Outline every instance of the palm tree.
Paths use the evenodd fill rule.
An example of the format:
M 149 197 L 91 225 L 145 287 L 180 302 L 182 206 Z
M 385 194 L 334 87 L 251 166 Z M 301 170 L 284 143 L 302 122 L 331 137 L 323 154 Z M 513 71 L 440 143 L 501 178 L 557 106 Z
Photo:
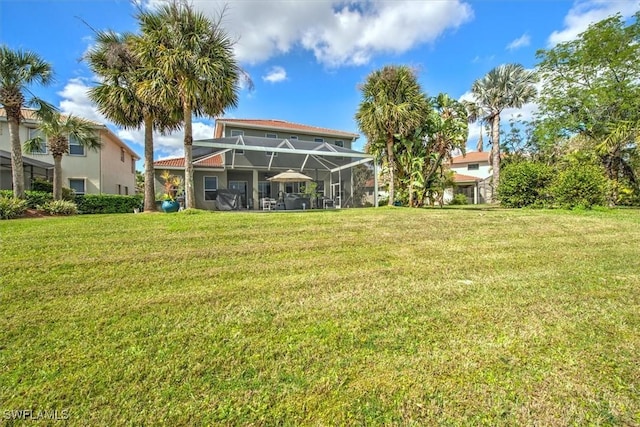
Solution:
M 394 189 L 396 174 L 396 161 L 394 151 L 394 144 L 404 138 L 409 138 L 424 122 L 429 110 L 429 103 L 418 82 L 414 70 L 406 66 L 386 66 L 379 70 L 372 72 L 361 87 L 363 98 L 355 117 L 359 127 L 368 139 L 367 148 L 369 152 L 387 162 L 389 173 L 389 205 L 393 205 L 395 196 Z
M 483 111 L 482 116 L 489 123 L 491 131 L 493 180 L 492 201 L 496 202 L 500 170 L 500 114 L 506 108 L 521 108 L 524 104 L 533 100 L 537 92 L 535 86 L 536 76 L 533 71 L 525 70 L 521 64 L 503 64 L 493 69 L 484 77 L 475 81 L 472 86 L 472 92 Z
M 195 11 L 186 1 L 175 0 L 151 11 L 140 10 L 138 14 L 142 36 L 136 40 L 135 49 L 138 58 L 155 77 L 145 81 L 140 92 L 148 100 L 169 105 L 175 105 L 181 108 L 184 127 L 185 181 L 185 207 L 190 208 L 195 207 L 195 195 L 193 183 L 193 161 L 192 146 L 193 142 L 192 115 L 216 117 L 224 113 L 226 108 L 237 106 L 238 100 L 239 81 L 242 76 L 246 76 L 237 63 L 233 51 L 233 41 L 221 27 L 222 13 L 219 20 L 213 22 L 203 14 Z
M 480 130 L 479 137 L 476 145 L 476 149 L 478 152 L 482 152 L 484 148 L 483 133 L 486 123 L 487 125 L 486 119 L 483 115 L 484 111 L 478 103 L 466 100 L 462 102 L 465 107 L 467 111 L 468 121 L 469 124 L 479 122 Z
M 181 119 L 181 110 L 169 110 L 167 104 L 158 102 L 147 102 L 139 95 L 139 91 L 145 80 L 155 76 L 143 68 L 141 63 L 131 50 L 137 37 L 132 34 L 118 34 L 111 31 L 96 32 L 96 44 L 85 56 L 90 68 L 102 79 L 97 85 L 89 90 L 89 98 L 98 105 L 98 109 L 107 119 L 124 128 L 137 129 L 144 126 L 144 151 L 145 163 L 144 186 L 144 211 L 149 212 L 156 211 L 155 192 L 153 130 L 158 129 L 163 133 L 177 129 Z
M 26 101 L 24 93 L 29 91 L 27 87 L 32 83 L 47 85 L 52 81 L 53 74 L 51 66 L 35 53 L 26 51 L 16 50 L 16 52 L 3 44 L 0 48 L 0 103 L 5 109 L 8 123 L 11 146 L 11 160 L 13 189 L 15 197 L 24 198 L 24 175 L 22 151 L 19 133 L 19 126 L 22 120 L 21 110 L 26 105 L 36 106 L 42 109 L 53 109 L 50 105 L 34 96 Z
M 69 153 L 69 142 L 71 138 L 78 144 L 86 148 L 97 150 L 101 146 L 99 137 L 95 131 L 95 125 L 71 115 L 62 116 L 58 111 L 38 110 L 36 116 L 40 122 L 37 128 L 39 135 L 25 142 L 25 151 L 29 152 L 38 151 L 45 139 L 48 149 L 54 159 L 53 188 L 53 195 L 55 200 L 62 200 L 62 166 L 61 164 L 63 155 Z

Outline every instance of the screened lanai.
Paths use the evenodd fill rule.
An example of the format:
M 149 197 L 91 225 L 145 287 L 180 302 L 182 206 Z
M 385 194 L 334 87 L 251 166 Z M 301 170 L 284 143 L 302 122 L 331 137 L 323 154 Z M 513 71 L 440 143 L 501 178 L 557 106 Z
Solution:
M 338 207 L 353 205 L 354 191 L 355 186 L 353 168 L 360 165 L 368 165 L 373 179 L 373 195 L 378 194 L 377 169 L 373 156 L 368 154 L 324 142 L 319 142 L 248 136 L 235 136 L 231 137 L 193 141 L 194 167 L 197 167 L 197 160 L 220 156 L 226 175 L 228 187 L 231 188 L 230 183 L 247 182 L 247 199 L 253 199 L 256 207 L 262 197 L 276 197 L 280 193 L 296 192 L 299 188 L 294 183 L 281 185 L 275 190 L 268 179 L 279 173 L 290 169 L 301 172 L 312 178 L 318 185 L 318 190 L 325 197 L 334 200 Z M 377 198 L 373 196 L 372 204 L 377 207 Z

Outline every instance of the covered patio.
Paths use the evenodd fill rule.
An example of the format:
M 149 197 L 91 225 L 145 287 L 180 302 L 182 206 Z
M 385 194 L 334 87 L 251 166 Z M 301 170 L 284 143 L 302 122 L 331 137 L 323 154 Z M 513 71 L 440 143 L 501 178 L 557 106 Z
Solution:
M 25 189 L 31 189 L 31 183 L 36 178 L 41 178 L 47 180 L 51 180 L 53 176 L 53 164 L 41 161 L 27 156 L 23 156 L 25 184 Z M 5 150 L 0 150 L 0 190 L 12 190 L 12 176 L 11 153 Z
M 248 136 L 229 137 L 194 141 L 193 146 L 194 167 L 197 167 L 197 160 L 220 156 L 226 176 L 226 188 L 245 195 L 244 206 L 250 209 L 264 209 L 268 200 L 270 209 L 274 206 L 273 200 L 284 203 L 283 197 L 291 197 L 302 192 L 306 182 L 315 181 L 317 194 L 308 207 L 339 207 L 354 206 L 354 175 L 352 171 L 356 166 L 367 164 L 371 165 L 376 195 L 378 189 L 377 174 L 377 166 L 372 155 L 323 142 L 319 142 Z M 308 178 L 280 180 L 274 177 L 289 170 L 300 173 Z M 373 203 L 377 207 L 377 197 Z

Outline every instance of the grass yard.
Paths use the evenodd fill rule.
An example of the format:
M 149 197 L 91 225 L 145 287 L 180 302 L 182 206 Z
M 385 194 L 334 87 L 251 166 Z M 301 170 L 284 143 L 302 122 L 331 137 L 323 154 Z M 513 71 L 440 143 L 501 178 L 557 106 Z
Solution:
M 382 208 L 298 213 L 213 213 L 89 216 L 0 221 L 1 288 L 0 295 L 0 423 L 13 425 L 16 410 L 32 410 L 32 417 L 58 411 L 69 425 L 391 425 L 640 425 L 640 210 L 582 212 Z

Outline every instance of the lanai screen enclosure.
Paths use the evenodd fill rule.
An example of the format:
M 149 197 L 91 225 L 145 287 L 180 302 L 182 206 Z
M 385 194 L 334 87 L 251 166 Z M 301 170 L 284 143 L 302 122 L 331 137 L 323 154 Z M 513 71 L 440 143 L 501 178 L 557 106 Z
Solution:
M 353 197 L 353 178 L 352 169 L 359 165 L 368 164 L 372 165 L 373 195 L 372 205 L 378 206 L 377 193 L 378 195 L 377 166 L 373 156 L 368 154 L 323 142 L 323 143 L 298 140 L 245 136 L 229 137 L 194 141 L 194 159 L 204 156 L 208 153 L 215 155 L 224 154 L 225 169 L 230 173 L 235 170 L 250 170 L 254 172 L 254 179 L 256 187 L 261 179 L 268 180 L 274 176 L 289 169 L 302 173 L 317 182 L 328 182 L 328 188 L 323 188 L 324 194 L 340 203 L 344 203 L 349 196 Z M 347 193 L 343 191 L 346 175 Z

